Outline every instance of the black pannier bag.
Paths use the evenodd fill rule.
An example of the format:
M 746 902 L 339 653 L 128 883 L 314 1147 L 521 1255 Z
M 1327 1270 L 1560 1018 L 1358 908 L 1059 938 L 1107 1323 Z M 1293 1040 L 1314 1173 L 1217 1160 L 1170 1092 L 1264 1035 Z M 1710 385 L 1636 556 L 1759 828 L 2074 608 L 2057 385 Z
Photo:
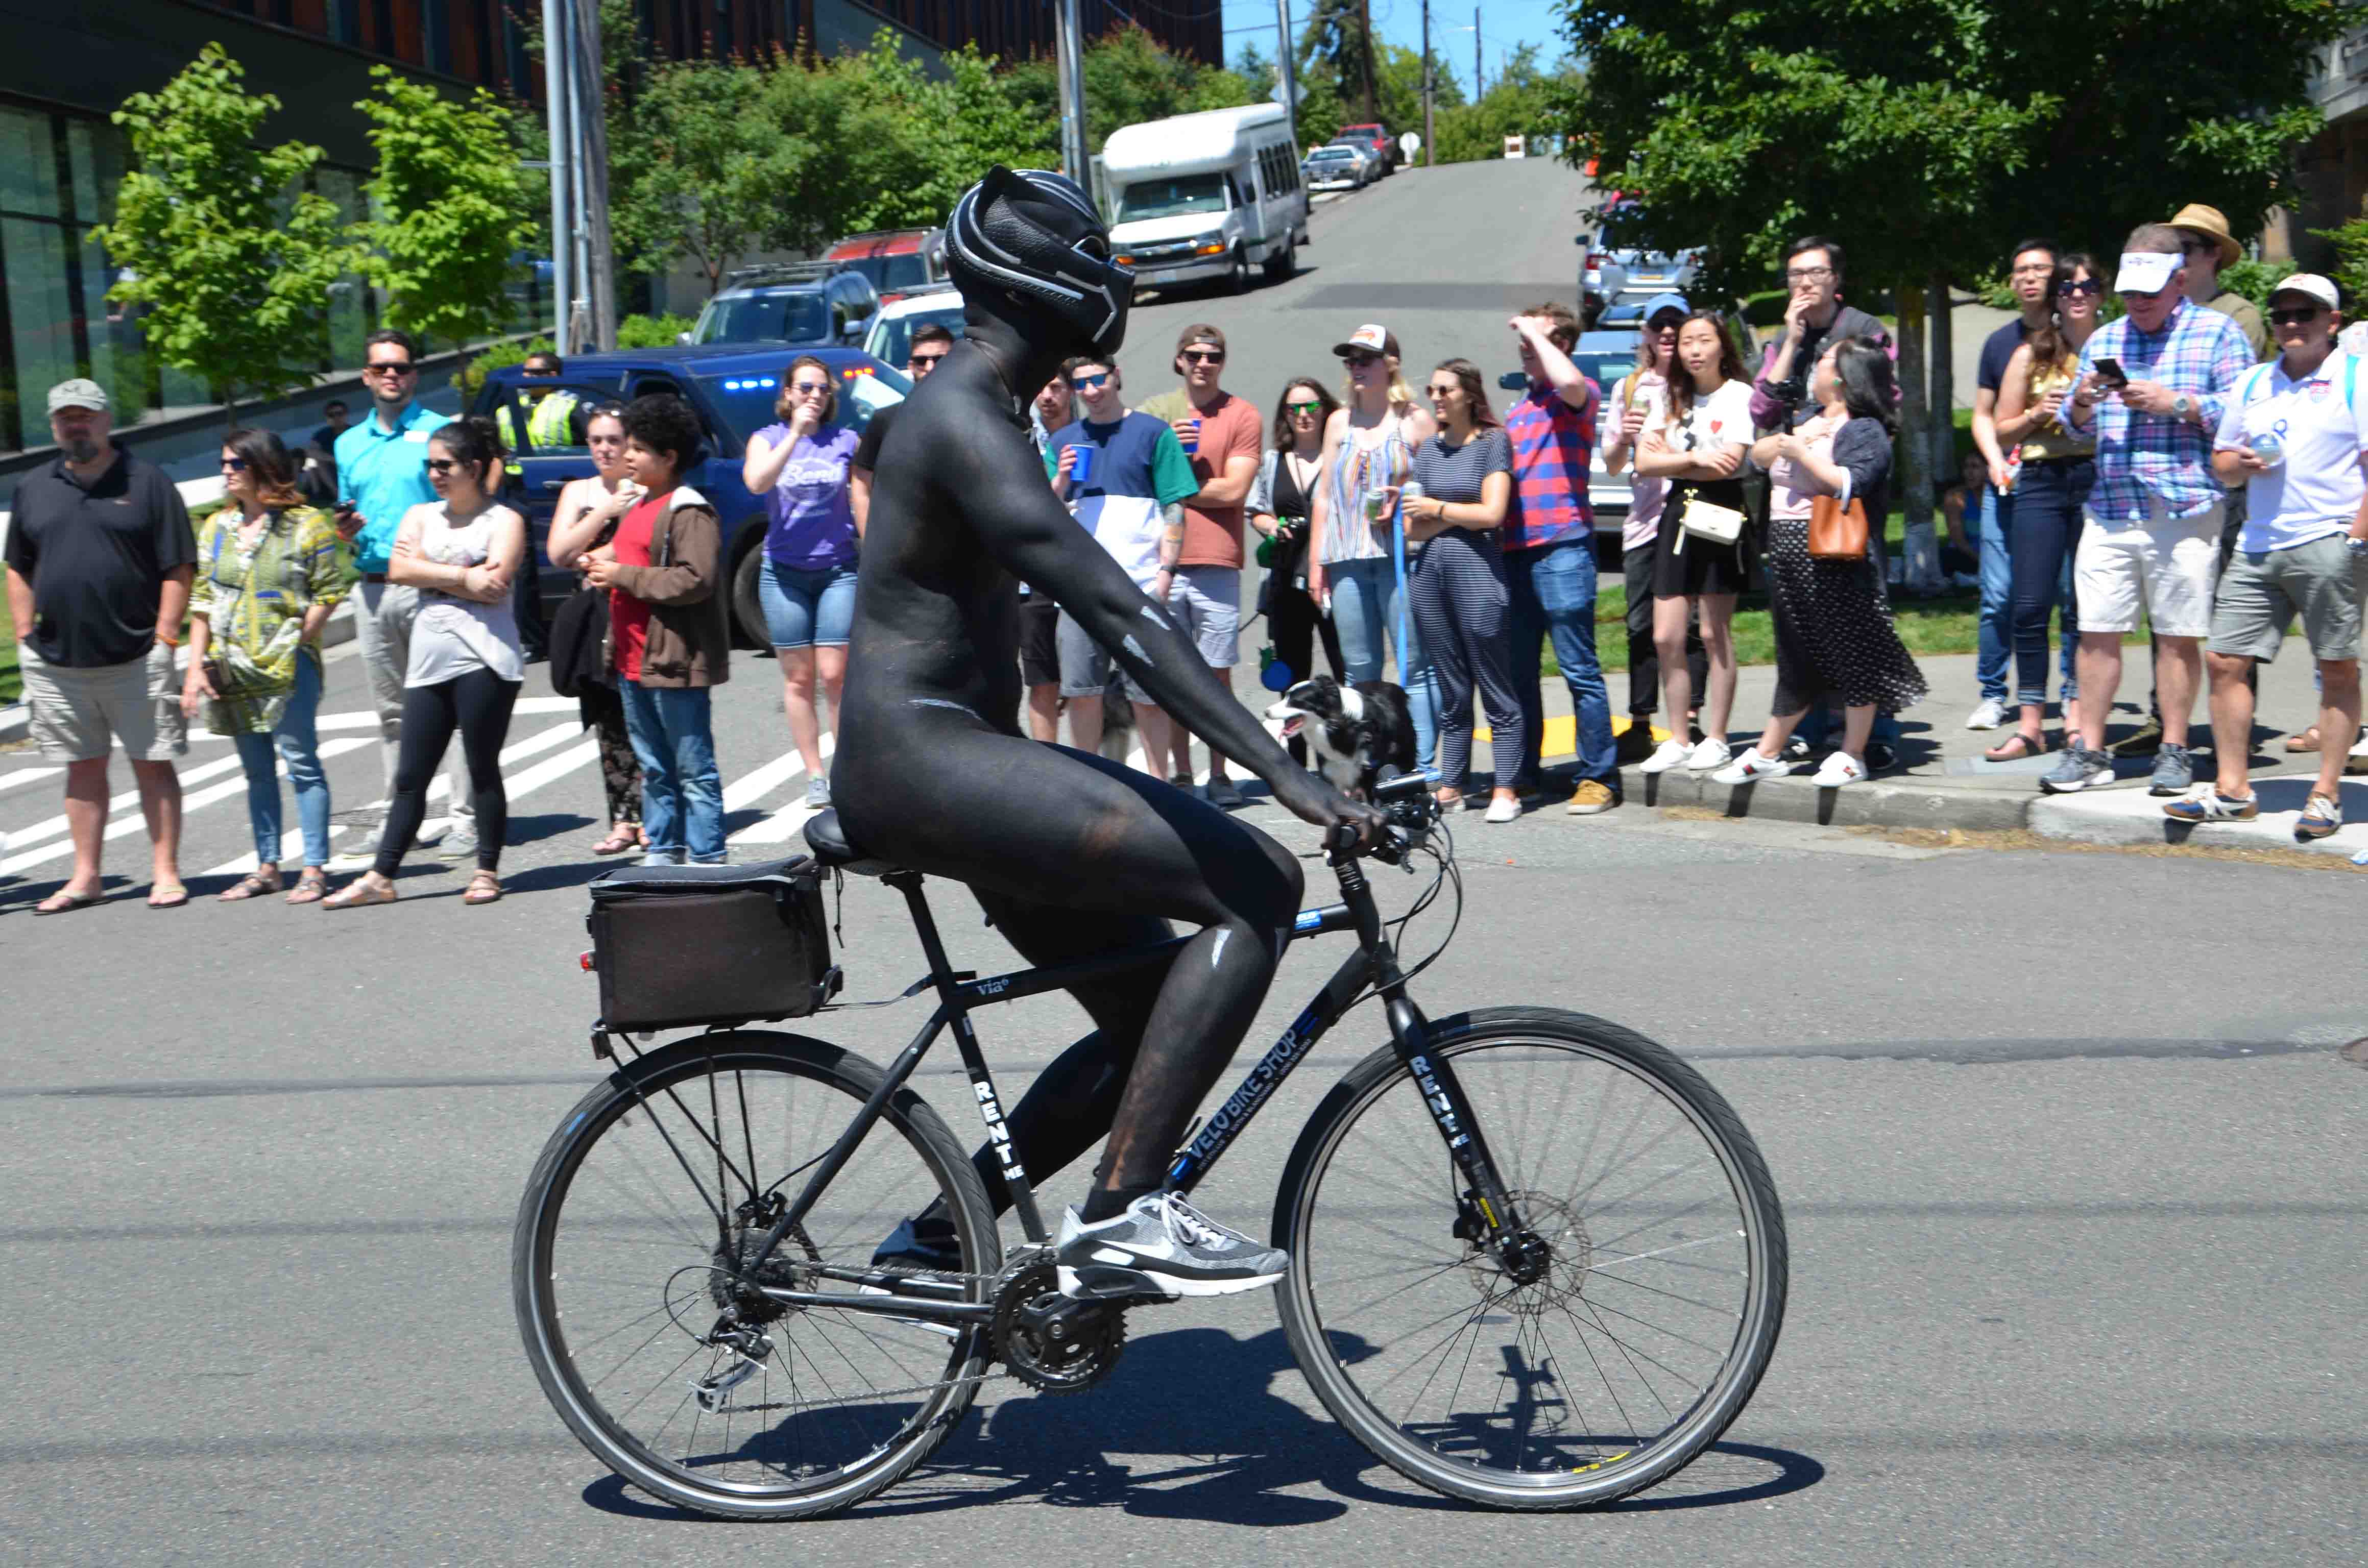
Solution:
M 664 866 L 620 869 L 592 881 L 589 920 L 604 1028 L 623 1032 L 800 1017 L 815 1012 L 838 989 L 821 892 L 822 869 L 807 856 L 748 866 Z

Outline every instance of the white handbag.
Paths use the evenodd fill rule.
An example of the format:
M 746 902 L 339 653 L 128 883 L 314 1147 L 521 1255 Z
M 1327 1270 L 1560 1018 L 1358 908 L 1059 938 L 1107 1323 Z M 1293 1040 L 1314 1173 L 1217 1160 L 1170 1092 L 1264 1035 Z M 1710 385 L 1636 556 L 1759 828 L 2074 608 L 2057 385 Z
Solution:
M 1696 495 L 1689 497 L 1680 517 L 1681 528 L 1676 552 L 1682 553 L 1686 536 L 1699 537 L 1715 545 L 1731 548 L 1739 540 L 1748 521 L 1745 512 L 1709 502 Z

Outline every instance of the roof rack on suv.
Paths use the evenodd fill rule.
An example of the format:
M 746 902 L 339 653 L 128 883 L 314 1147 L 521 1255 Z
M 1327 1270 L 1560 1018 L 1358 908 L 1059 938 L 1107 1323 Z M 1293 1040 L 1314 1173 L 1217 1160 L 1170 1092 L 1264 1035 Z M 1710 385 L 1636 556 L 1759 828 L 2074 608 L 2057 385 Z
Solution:
M 839 264 L 826 261 L 804 261 L 765 264 L 734 270 L 726 274 L 723 281 L 725 287 L 821 280 L 844 269 Z

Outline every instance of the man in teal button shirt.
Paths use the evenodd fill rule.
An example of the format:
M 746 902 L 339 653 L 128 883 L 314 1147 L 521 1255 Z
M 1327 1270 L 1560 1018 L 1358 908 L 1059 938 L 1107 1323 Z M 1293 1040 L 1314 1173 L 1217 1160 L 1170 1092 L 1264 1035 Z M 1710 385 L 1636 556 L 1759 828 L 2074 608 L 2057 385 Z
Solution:
M 389 555 L 403 518 L 412 506 L 437 502 L 426 468 L 428 435 L 450 420 L 415 402 L 418 373 L 416 348 L 409 335 L 392 329 L 374 332 L 366 342 L 365 382 L 374 400 L 373 414 L 344 430 L 334 446 L 340 488 L 337 524 L 342 536 L 355 542 L 359 580 L 354 597 L 357 635 L 379 720 L 386 800 L 393 797 L 411 627 L 418 608 L 416 589 L 386 581 Z M 454 746 L 450 778 L 454 824 L 443 841 L 446 857 L 474 853 L 476 835 L 469 816 L 473 791 L 461 749 Z M 340 859 L 370 855 L 378 834 L 366 830 L 367 842 L 350 846 Z

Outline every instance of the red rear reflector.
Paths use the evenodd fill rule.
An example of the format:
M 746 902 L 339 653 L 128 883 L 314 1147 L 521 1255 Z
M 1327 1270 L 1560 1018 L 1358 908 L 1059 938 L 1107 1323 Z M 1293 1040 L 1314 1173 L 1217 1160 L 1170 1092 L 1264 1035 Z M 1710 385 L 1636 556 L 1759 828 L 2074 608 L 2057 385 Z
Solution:
M 595 968 L 594 953 L 588 950 L 579 954 L 579 965 L 581 970 L 587 972 L 593 971 Z

